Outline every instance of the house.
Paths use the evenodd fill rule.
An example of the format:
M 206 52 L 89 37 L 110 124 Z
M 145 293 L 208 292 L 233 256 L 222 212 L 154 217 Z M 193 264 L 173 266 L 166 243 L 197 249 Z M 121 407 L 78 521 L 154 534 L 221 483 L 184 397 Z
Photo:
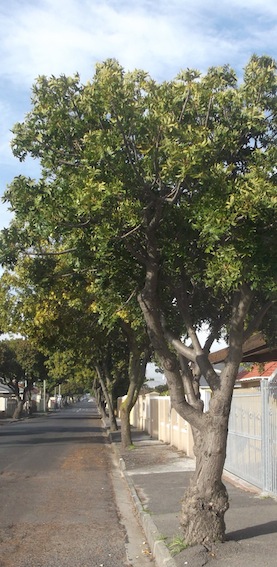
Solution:
M 246 362 L 261 363 L 272 361 L 277 361 L 277 346 L 273 347 L 268 345 L 261 332 L 259 332 L 250 337 L 243 345 L 243 353 L 242 362 Z M 212 364 L 219 363 L 224 361 L 228 355 L 229 349 L 226 347 L 217 351 L 213 352 L 209 355 L 209 359 Z
M 236 387 L 249 388 L 255 388 L 260 387 L 261 380 L 265 379 L 271 381 L 277 378 L 277 361 L 272 361 L 260 364 L 256 364 L 251 367 L 246 368 L 239 372 L 236 383 Z
M 13 393 L 10 387 L 8 385 L 0 383 L 0 416 L 5 417 L 11 417 L 13 414 L 14 410 L 16 406 L 16 401 L 14 397 Z

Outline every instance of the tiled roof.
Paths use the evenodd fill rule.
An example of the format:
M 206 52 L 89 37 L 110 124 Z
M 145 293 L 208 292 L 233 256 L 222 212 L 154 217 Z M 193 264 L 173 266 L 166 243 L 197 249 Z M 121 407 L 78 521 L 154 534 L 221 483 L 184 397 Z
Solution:
M 274 347 L 269 347 L 266 342 L 261 333 L 260 332 L 255 334 L 244 343 L 243 348 L 243 353 L 242 362 L 248 362 L 257 363 L 273 361 L 277 361 L 277 345 Z M 218 351 L 210 353 L 209 358 L 212 363 L 216 363 L 224 361 L 228 354 L 229 350 L 228 346 Z
M 269 378 L 275 374 L 277 373 L 277 361 L 273 361 L 271 362 L 270 362 L 258 365 L 254 365 L 251 370 L 245 370 L 241 371 L 238 375 L 238 380 L 243 380 L 257 378 Z

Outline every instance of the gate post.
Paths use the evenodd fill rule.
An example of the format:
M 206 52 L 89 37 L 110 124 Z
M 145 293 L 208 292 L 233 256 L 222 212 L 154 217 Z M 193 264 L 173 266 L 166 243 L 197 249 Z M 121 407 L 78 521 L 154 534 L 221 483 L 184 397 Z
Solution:
M 268 381 L 262 378 L 261 383 L 262 407 L 262 437 L 261 441 L 262 447 L 262 463 L 263 479 L 263 483 L 262 490 L 265 492 L 269 492 L 271 489 L 269 485 L 270 476 L 269 473 L 269 446 L 268 442 L 269 436 L 269 394 Z

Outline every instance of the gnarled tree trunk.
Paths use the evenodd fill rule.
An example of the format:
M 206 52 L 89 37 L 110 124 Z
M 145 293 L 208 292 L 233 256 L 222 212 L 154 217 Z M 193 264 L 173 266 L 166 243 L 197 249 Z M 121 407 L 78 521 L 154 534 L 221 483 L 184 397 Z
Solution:
M 194 433 L 195 444 L 194 449 L 196 456 L 196 469 L 189 487 L 185 492 L 182 502 L 181 522 L 184 532 L 184 539 L 190 545 L 205 543 L 209 544 L 218 541 L 224 541 L 225 535 L 225 525 L 224 516 L 229 506 L 227 490 L 222 481 L 222 475 L 226 453 L 227 427 L 228 417 L 216 416 L 209 415 L 206 424 L 204 436 L 200 435 L 198 431 Z

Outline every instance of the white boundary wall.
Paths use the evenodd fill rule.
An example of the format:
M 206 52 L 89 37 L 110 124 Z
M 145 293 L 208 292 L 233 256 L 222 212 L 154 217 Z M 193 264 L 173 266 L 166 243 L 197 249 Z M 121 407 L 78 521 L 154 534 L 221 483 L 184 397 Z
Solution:
M 171 407 L 170 396 L 159 396 L 151 393 L 144 396 L 139 396 L 138 400 L 131 412 L 130 421 L 131 425 L 141 430 L 148 432 L 151 437 L 156 438 L 175 447 L 179 450 L 184 451 L 187 456 L 194 458 L 193 447 L 193 441 L 191 429 L 188 423 L 178 415 L 176 411 Z

